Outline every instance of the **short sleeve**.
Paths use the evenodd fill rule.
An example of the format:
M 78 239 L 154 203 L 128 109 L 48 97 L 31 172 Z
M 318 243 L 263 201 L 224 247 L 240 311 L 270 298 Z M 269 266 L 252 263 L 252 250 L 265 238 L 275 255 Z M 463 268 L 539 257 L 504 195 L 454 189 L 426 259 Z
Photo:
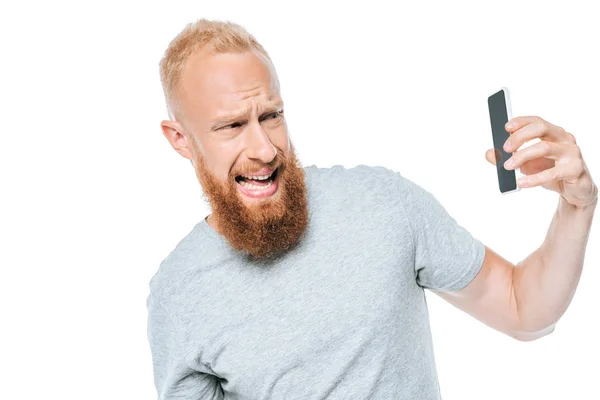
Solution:
M 419 286 L 433 290 L 444 291 L 457 291 L 468 285 L 475 277 L 481 268 L 485 254 L 485 245 L 471 234 L 450 215 L 433 194 L 418 185 L 394 170 L 395 180 L 400 193 L 401 203 L 412 232 L 414 249 L 416 281 Z
M 157 391 L 157 400 L 164 400 L 179 399 L 214 400 L 223 399 L 223 391 L 217 377 L 206 373 L 194 370 L 187 365 L 181 343 L 182 337 L 166 310 L 151 294 L 147 300 L 148 317 L 147 330 L 148 339 L 150 346 L 153 366 L 154 384 Z

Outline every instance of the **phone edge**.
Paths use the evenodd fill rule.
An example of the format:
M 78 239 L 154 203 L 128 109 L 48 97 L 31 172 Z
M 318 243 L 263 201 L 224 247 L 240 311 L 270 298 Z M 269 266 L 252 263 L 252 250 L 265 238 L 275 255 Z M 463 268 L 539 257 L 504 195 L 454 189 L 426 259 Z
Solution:
M 507 114 L 507 118 L 509 122 L 513 118 L 512 113 L 512 107 L 510 99 L 510 92 L 508 87 L 504 86 L 500 88 L 504 93 L 505 103 Z M 510 191 L 500 192 L 503 195 L 520 191 L 521 189 L 516 182 L 516 188 Z M 517 181 L 521 175 L 520 168 L 516 168 L 515 171 L 515 180 Z M 514 155 L 515 151 L 510 154 Z M 493 93 L 497 93 L 497 91 Z

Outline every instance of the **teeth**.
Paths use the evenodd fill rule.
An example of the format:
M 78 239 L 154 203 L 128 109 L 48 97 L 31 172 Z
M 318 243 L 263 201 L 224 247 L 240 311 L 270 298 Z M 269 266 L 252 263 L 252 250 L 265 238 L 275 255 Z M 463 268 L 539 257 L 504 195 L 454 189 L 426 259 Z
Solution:
M 248 188 L 254 190 L 263 190 L 269 187 L 274 182 L 270 181 L 268 184 L 264 186 L 259 186 L 247 183 L 243 181 L 242 181 L 238 183 L 246 188 Z
M 256 176 L 252 176 L 240 175 L 243 177 L 250 179 L 264 180 L 268 179 L 271 175 Z

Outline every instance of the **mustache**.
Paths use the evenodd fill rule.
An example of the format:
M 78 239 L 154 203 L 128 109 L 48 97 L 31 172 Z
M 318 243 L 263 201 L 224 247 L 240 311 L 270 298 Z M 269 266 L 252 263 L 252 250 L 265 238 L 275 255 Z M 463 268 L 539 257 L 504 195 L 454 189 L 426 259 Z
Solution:
M 286 165 L 287 161 L 288 161 L 281 150 L 278 149 L 276 157 L 273 162 L 265 165 L 246 164 L 236 170 L 238 171 L 230 175 L 234 178 L 243 174 L 255 174 L 259 171 L 265 168 L 272 170 L 273 172 L 282 166 Z

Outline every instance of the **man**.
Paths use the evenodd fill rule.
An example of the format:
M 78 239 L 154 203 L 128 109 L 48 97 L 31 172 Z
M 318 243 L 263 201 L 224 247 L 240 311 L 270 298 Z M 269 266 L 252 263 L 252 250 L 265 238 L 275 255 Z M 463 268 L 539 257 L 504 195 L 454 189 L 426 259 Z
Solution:
M 158 399 L 440 399 L 424 291 L 426 287 L 482 322 L 518 340 L 533 340 L 550 333 L 570 302 L 580 275 L 589 231 L 598 193 L 572 134 L 537 117 L 517 117 L 510 121 L 510 151 L 515 151 L 525 142 L 540 136 L 541 142 L 515 153 L 512 168 L 519 167 L 531 179 L 527 187 L 541 185 L 560 194 L 559 205 L 543 245 L 515 266 L 478 241 L 452 218 L 434 196 L 400 174 L 386 168 L 361 165 L 348 169 L 337 165 L 331 168 L 301 167 L 288 135 L 279 81 L 268 54 L 244 28 L 229 22 L 201 20 L 189 25 L 171 42 L 159 67 L 171 120 L 162 121 L 163 135 L 180 155 L 190 160 L 213 212 L 194 227 L 161 264 L 150 284 L 148 332 Z M 485 156 L 494 165 L 492 148 Z

